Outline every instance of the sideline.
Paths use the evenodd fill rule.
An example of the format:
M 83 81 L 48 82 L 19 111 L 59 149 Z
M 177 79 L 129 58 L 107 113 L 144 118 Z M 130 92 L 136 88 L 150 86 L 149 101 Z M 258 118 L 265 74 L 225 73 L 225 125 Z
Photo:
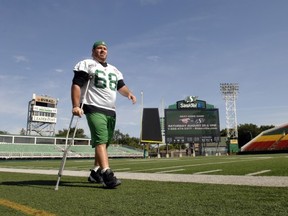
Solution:
M 260 186 L 271 187 L 288 187 L 288 176 L 252 176 L 220 175 L 184 174 L 157 173 L 119 172 L 115 172 L 118 178 L 123 179 L 154 181 L 172 182 L 199 183 L 213 184 L 230 185 Z M 33 174 L 58 175 L 58 170 L 51 170 L 29 169 L 18 169 L 4 168 L 0 168 L 0 172 L 28 173 Z M 89 171 L 75 171 L 63 170 L 63 176 L 85 177 L 89 176 Z
M 42 210 L 38 210 L 21 204 L 17 203 L 4 199 L 0 199 L 0 205 L 3 206 L 20 211 L 28 215 L 51 216 L 56 216 L 56 214 L 53 214 Z

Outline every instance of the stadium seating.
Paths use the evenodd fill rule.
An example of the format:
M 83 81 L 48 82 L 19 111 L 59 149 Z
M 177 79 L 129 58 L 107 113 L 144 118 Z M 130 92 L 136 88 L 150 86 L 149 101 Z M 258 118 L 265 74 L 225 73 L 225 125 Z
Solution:
M 263 152 L 268 151 L 266 152 L 277 151 L 287 151 L 288 149 L 288 124 L 285 124 L 280 126 L 264 131 L 241 148 L 241 152 L 255 152 L 259 151 Z
M 65 149 L 65 139 L 52 137 L 48 138 L 29 137 L 10 135 L 0 135 L 0 159 L 27 158 L 63 158 L 63 152 Z M 94 149 L 90 145 L 90 140 L 86 139 L 80 140 L 76 140 L 75 145 L 72 145 L 69 149 L 67 157 L 70 158 L 94 158 Z M 143 157 L 143 152 L 140 150 L 125 146 L 111 144 L 108 149 L 108 153 L 109 157 Z M 80 143 L 80 145 L 76 145 L 76 143 Z M 17 143 L 14 142 L 16 139 Z
M 288 148 L 288 135 L 287 135 L 282 139 L 281 139 L 275 147 L 276 150 L 287 150 Z

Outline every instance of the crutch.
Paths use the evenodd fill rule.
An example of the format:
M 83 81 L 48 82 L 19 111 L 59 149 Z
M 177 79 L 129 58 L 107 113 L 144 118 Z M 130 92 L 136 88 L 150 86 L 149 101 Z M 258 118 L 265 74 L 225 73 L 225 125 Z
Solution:
M 69 134 L 71 129 L 74 117 L 73 113 L 72 115 L 68 130 L 66 135 L 65 146 L 61 163 L 58 173 L 58 177 L 57 182 L 55 188 L 55 190 L 58 190 L 59 186 L 60 180 L 62 176 L 65 165 L 68 152 L 71 146 L 74 145 L 74 141 L 77 129 L 78 122 L 80 117 L 77 118 L 75 125 L 75 127 L 71 141 L 69 145 L 67 145 L 68 141 Z M 83 100 L 80 107 L 81 111 L 83 109 L 84 101 L 84 100 L 86 97 L 90 82 L 90 81 L 93 77 L 93 75 L 89 74 L 89 78 L 87 84 L 83 97 Z

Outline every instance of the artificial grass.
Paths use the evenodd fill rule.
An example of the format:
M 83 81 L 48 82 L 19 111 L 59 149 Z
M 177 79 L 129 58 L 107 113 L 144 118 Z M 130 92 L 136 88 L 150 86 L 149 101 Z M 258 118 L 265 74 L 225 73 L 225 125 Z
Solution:
M 56 215 L 201 215 L 281 215 L 287 215 L 288 208 L 287 201 L 288 188 L 240 186 L 185 183 L 157 182 L 130 180 L 124 180 L 119 188 L 111 190 L 104 189 L 98 185 L 88 183 L 86 178 L 80 177 L 72 177 L 62 176 L 58 192 L 54 190 L 56 184 L 57 176 L 9 173 L 1 172 L 0 198 L 39 210 L 39 212 L 31 215 L 44 215 L 43 211 Z M 110 159 L 110 164 L 113 169 L 133 172 L 156 172 L 170 170 L 174 173 L 182 174 L 190 174 L 203 171 L 216 170 L 222 170 L 211 174 L 215 175 L 242 175 L 268 169 L 271 171 L 259 175 L 274 176 L 288 176 L 287 164 L 288 160 L 287 153 L 277 155 L 252 155 L 238 156 L 169 158 L 155 159 Z M 39 169 L 59 169 L 61 160 L 0 160 L 0 167 Z M 83 160 L 67 159 L 65 170 L 88 170 L 93 165 L 93 159 Z M 0 205 L 1 215 L 27 215 L 18 210 Z
M 214 156 L 206 157 L 189 157 L 166 159 L 167 158 L 155 159 L 114 159 L 110 160 L 110 167 L 118 172 L 126 171 L 133 172 L 146 172 L 151 173 L 155 172 L 168 171 L 171 173 L 184 174 L 192 174 L 194 173 L 212 170 L 220 170 L 220 171 L 209 173 L 215 175 L 244 175 L 264 170 L 271 170 L 269 171 L 258 175 L 269 176 L 288 176 L 288 154 L 275 155 L 261 155 L 229 156 L 224 156 L 218 157 Z M 49 160 L 4 160 L 0 161 L 0 167 L 39 169 L 59 169 L 61 160 Z M 94 161 L 91 159 L 81 159 L 77 160 L 73 159 L 68 159 L 66 163 L 65 170 L 89 170 L 93 165 Z
M 86 178 L 62 176 L 58 192 L 54 190 L 57 178 L 57 176 L 29 174 L 9 173 L 1 173 L 1 193 L 0 198 L 54 214 L 59 216 L 64 215 L 123 215 L 181 215 L 235 215 L 239 216 L 258 215 L 287 215 L 288 205 L 287 201 L 288 195 L 286 188 L 221 185 L 186 183 L 158 182 L 130 180 L 124 180 L 121 186 L 115 189 L 104 189 L 100 185 L 88 183 Z M 1 215 L 24 215 L 19 211 L 4 207 L 0 205 Z

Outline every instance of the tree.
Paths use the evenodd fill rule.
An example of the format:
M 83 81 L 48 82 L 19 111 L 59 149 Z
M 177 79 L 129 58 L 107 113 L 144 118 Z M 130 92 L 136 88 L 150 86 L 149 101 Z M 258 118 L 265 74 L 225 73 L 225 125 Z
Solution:
M 266 125 L 262 126 L 260 126 L 259 130 L 260 130 L 259 134 L 260 133 L 264 131 L 275 127 L 276 126 L 271 125 L 267 126 L 269 125 L 264 126 Z
M 262 126 L 258 127 L 257 125 L 253 124 L 249 123 L 251 124 L 240 124 L 238 127 L 238 142 L 239 148 L 240 148 L 251 140 L 262 132 L 271 128 L 272 128 L 276 127 L 272 125 L 268 126 Z
M 87 137 L 84 133 L 84 129 L 78 128 L 75 135 L 75 138 L 87 138 Z M 68 129 L 64 129 L 62 130 L 58 130 L 58 133 L 54 135 L 57 137 L 66 137 L 67 135 Z M 69 137 L 72 137 L 75 130 L 75 126 L 74 128 L 71 128 L 69 134 L 68 138 Z
M 223 137 L 227 136 L 227 130 L 226 129 L 222 129 L 220 132 L 220 136 Z
M 121 133 L 119 129 L 118 129 L 114 131 L 113 140 L 112 138 L 112 143 L 116 144 L 120 144 L 127 145 L 137 148 L 141 147 L 139 145 L 139 140 L 140 142 L 139 138 L 131 137 L 130 138 L 129 134 L 125 134 Z
M 259 134 L 259 128 L 254 124 L 240 124 L 238 127 L 238 142 L 239 148 L 240 148 Z
M 247 124 L 242 124 L 238 125 L 237 129 L 238 131 L 238 144 L 239 148 L 240 148 L 251 140 L 257 136 L 262 132 L 275 127 L 276 126 L 270 125 L 263 125 L 259 127 L 257 125 L 250 123 L 245 123 Z M 222 129 L 220 132 L 220 136 L 223 137 L 227 136 L 227 132 L 226 129 Z
M 115 130 L 113 136 L 112 142 L 116 144 L 119 144 L 119 141 L 122 140 L 123 136 L 124 135 L 120 132 L 119 128 L 118 130 Z
M 25 135 L 26 133 L 25 129 L 23 127 L 20 132 L 20 135 Z
M 9 134 L 7 131 L 0 131 L 0 134 L 6 135 Z

